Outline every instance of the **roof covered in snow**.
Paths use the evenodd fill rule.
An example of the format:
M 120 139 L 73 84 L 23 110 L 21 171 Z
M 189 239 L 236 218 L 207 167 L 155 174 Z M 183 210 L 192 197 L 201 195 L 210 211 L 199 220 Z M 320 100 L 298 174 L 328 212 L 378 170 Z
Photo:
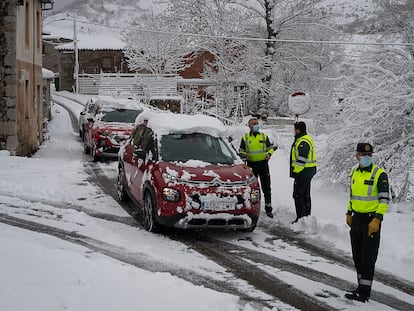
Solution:
M 217 137 L 225 135 L 226 131 L 226 128 L 222 122 L 213 117 L 199 114 L 194 115 L 174 114 L 176 113 L 146 111 L 139 115 L 137 122 L 141 124 L 143 120 L 148 120 L 148 126 L 160 134 L 177 133 L 205 133 Z
M 51 71 L 45 68 L 42 68 L 42 77 L 45 79 L 53 79 L 55 76 L 54 72 Z
M 121 40 L 121 39 L 111 35 L 93 35 L 81 34 L 77 36 L 77 46 L 78 50 L 123 50 L 127 44 Z M 74 45 L 73 41 L 56 46 L 56 50 L 74 50 Z

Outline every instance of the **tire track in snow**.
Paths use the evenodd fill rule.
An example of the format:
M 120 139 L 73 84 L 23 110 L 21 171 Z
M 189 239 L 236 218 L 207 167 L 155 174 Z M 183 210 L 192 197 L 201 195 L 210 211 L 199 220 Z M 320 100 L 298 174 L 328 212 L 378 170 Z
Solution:
M 319 256 L 337 263 L 354 270 L 354 265 L 352 259 L 342 251 L 335 250 L 335 252 L 329 251 L 329 245 L 323 245 L 323 242 L 319 241 L 315 241 L 301 235 L 288 228 L 282 227 L 273 227 L 273 228 L 265 230 L 276 239 L 279 239 L 291 245 L 306 250 L 310 255 Z M 408 281 L 397 277 L 388 273 L 376 269 L 375 273 L 374 280 L 383 283 L 383 284 L 399 290 L 409 295 L 414 296 L 414 283 Z
M 236 244 L 221 241 L 210 237 L 206 234 L 202 233 L 193 232 L 193 234 L 170 234 L 169 236 L 184 243 L 187 241 L 187 245 L 199 253 L 203 254 L 217 263 L 228 269 L 239 278 L 247 280 L 250 284 L 263 291 L 301 310 L 333 310 L 332 306 L 328 306 L 312 297 L 270 275 L 254 266 L 245 263 L 251 262 L 257 265 L 265 265 L 280 270 L 285 271 L 322 284 L 336 288 L 343 292 L 353 288 L 354 284 L 340 278 L 288 261 L 257 251 L 245 248 Z M 414 310 L 414 305 L 382 292 L 373 291 L 370 298 L 375 301 L 389 306 L 398 310 Z M 334 265 L 341 264 L 333 260 Z M 316 256 L 322 257 L 319 252 Z
M 52 236 L 68 242 L 76 244 L 119 261 L 150 272 L 162 272 L 169 273 L 187 281 L 195 285 L 207 287 L 218 292 L 225 292 L 229 294 L 239 296 L 241 300 L 240 305 L 245 305 L 247 302 L 256 306 L 260 311 L 264 307 L 273 308 L 265 299 L 258 299 L 257 295 L 261 295 L 252 288 L 247 291 L 239 290 L 234 284 L 234 277 L 229 280 L 222 281 L 207 277 L 192 270 L 189 270 L 168 264 L 143 254 L 142 253 L 132 252 L 124 248 L 109 244 L 77 233 L 73 231 L 68 231 L 58 228 L 14 217 L 0 213 L 0 223 Z

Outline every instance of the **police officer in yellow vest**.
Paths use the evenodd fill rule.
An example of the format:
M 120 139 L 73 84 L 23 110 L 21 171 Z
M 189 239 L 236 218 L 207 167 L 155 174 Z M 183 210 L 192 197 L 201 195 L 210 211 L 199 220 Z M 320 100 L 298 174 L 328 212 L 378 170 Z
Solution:
M 385 171 L 372 163 L 373 146 L 368 143 L 357 143 L 357 149 L 356 158 L 360 163 L 352 168 L 350 175 L 351 179 L 350 184 L 350 199 L 346 216 L 346 222 L 350 227 L 350 234 L 353 258 L 357 274 L 358 285 L 357 289 L 344 294 L 346 298 L 363 302 L 367 302 L 370 296 L 380 239 L 381 222 L 389 204 L 389 186 L 388 177 Z
M 294 126 L 295 132 L 295 139 L 292 145 L 290 157 L 291 166 L 290 167 L 290 177 L 294 178 L 294 184 L 293 195 L 297 217 L 292 223 L 297 222 L 300 218 L 311 215 L 311 181 L 317 170 L 316 153 L 313 139 L 307 134 L 305 122 L 299 121 L 301 122 L 295 122 Z
M 255 176 L 260 176 L 260 184 L 264 195 L 265 203 L 265 210 L 268 217 L 273 218 L 271 199 L 271 182 L 268 161 L 276 148 L 274 147 L 265 133 L 260 132 L 260 128 L 258 120 L 256 117 L 252 117 L 248 122 L 248 124 L 250 131 L 244 135 L 241 140 L 239 151 L 241 157 L 247 160 L 247 164 L 252 170 Z

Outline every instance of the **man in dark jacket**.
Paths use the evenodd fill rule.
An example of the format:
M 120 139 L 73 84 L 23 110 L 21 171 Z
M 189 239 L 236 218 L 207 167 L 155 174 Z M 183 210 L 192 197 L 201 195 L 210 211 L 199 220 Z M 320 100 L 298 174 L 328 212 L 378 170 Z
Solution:
M 301 217 L 308 216 L 311 214 L 311 198 L 310 194 L 311 188 L 311 181 L 317 170 L 316 156 L 316 152 L 313 139 L 306 133 L 306 124 L 303 122 L 297 122 L 294 124 L 295 132 L 295 139 L 292 145 L 290 157 L 290 177 L 294 178 L 294 183 L 293 196 L 295 203 L 296 213 L 297 217 L 292 223 L 297 222 Z

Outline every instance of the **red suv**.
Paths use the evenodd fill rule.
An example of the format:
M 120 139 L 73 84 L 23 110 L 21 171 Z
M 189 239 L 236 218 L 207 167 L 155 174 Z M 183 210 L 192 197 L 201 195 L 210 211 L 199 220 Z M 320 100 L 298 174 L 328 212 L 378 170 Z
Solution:
M 260 209 L 260 190 L 258 182 L 250 169 L 245 165 L 229 142 L 223 136 L 225 128 L 221 122 L 212 117 L 201 115 L 184 115 L 169 113 L 150 113 L 146 112 L 139 116 L 145 122 L 136 128 L 129 139 L 122 145 L 119 154 L 117 189 L 118 197 L 122 201 L 132 198 L 139 209 L 139 215 L 144 228 L 149 231 L 155 231 L 162 226 L 181 228 L 210 228 L 239 229 L 245 231 L 254 231 L 258 220 Z
M 121 144 L 124 140 L 128 139 L 135 127 L 135 122 L 137 117 L 143 110 L 139 108 L 133 109 L 127 106 L 118 105 L 114 102 L 110 103 L 103 103 L 102 101 L 98 101 L 99 107 L 95 116 L 88 118 L 85 128 L 84 143 L 84 152 L 92 155 L 94 161 L 96 161 L 102 157 L 117 158 L 119 149 Z

